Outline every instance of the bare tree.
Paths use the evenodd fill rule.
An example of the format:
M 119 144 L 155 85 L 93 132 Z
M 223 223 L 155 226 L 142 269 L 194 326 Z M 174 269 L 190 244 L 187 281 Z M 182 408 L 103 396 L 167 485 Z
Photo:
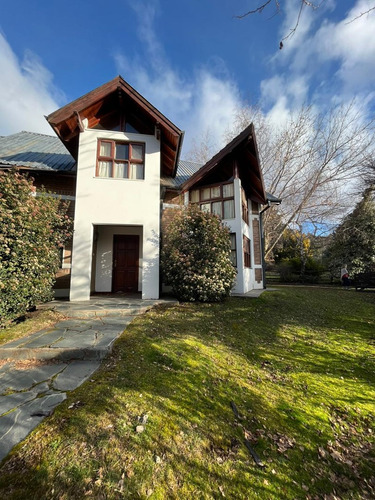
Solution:
M 314 10 L 318 10 L 325 1 L 326 0 L 322 0 L 319 2 L 314 2 L 307 0 L 296 0 L 296 4 L 300 4 L 296 16 L 296 20 L 293 27 L 290 28 L 289 33 L 284 36 L 280 41 L 279 48 L 282 49 L 284 44 L 283 42 L 294 35 L 298 28 L 300 21 L 304 8 L 310 8 Z M 283 0 L 267 0 L 260 5 L 256 8 L 234 17 L 238 19 L 242 19 L 247 17 L 258 13 L 261 14 L 267 8 L 273 5 L 274 6 L 274 10 L 270 18 L 280 14 L 282 11 Z M 374 5 L 358 15 L 348 22 L 350 23 L 371 12 L 375 10 L 375 5 Z
M 308 226 L 310 231 L 330 224 L 334 225 L 353 203 L 351 194 L 355 189 L 363 171 L 363 167 L 370 164 L 374 156 L 374 121 L 365 122 L 354 101 L 348 105 L 338 107 L 323 115 L 316 113 L 312 107 L 302 107 L 287 123 L 277 127 L 256 108 L 248 107 L 239 111 L 234 129 L 225 135 L 228 141 L 253 120 L 255 126 L 264 177 L 267 191 L 282 199 L 282 204 L 275 210 L 270 210 L 265 213 L 266 255 L 270 254 L 287 227 Z
M 361 187 L 361 191 L 369 187 L 371 187 L 375 186 L 375 157 L 373 157 L 368 163 L 364 165 L 363 172 L 363 186 Z
M 187 160 L 201 164 L 205 164 L 217 151 L 217 147 L 211 130 L 207 128 L 200 136 L 199 139 L 193 138 L 191 147 L 187 155 Z

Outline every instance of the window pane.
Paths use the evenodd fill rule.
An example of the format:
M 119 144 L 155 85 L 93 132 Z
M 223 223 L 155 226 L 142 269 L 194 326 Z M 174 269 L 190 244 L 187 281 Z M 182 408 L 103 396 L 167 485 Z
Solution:
M 211 198 L 220 198 L 221 194 L 220 186 L 215 187 L 211 188 Z
M 226 200 L 228 201 L 224 201 L 224 219 L 228 219 L 233 218 L 235 217 L 234 210 L 234 200 Z
M 111 177 L 112 175 L 112 171 L 111 173 L 112 167 L 112 162 L 110 161 L 99 161 L 98 168 L 98 176 L 101 177 Z
M 190 192 L 190 201 L 194 203 L 199 201 L 199 190 L 194 190 Z
M 132 145 L 132 159 L 137 160 L 143 160 L 143 146 L 141 145 L 134 145 L 136 144 Z
M 241 195 L 242 203 L 247 206 L 247 200 L 245 192 L 243 188 L 241 188 Z
M 109 157 L 111 157 L 111 148 L 112 144 L 109 142 L 100 141 L 100 156 Z
M 201 192 L 202 200 L 206 200 L 210 199 L 210 188 L 204 188 L 206 189 L 202 189 Z
M 142 164 L 137 164 L 131 163 L 129 169 L 129 178 L 132 179 L 144 179 L 144 165 Z
M 223 186 L 223 196 L 224 198 L 233 197 L 234 195 L 233 184 L 226 184 L 224 185 Z
M 128 159 L 129 155 L 129 146 L 126 144 L 116 144 L 116 151 L 115 158 L 117 159 L 121 159 L 123 160 Z
M 209 203 L 204 203 L 206 204 L 201 204 L 200 207 L 202 211 L 210 212 L 211 210 L 211 204 Z
M 230 238 L 231 248 L 230 259 L 233 266 L 235 267 L 237 266 L 236 249 L 236 234 L 234 233 L 230 233 Z
M 216 202 L 212 203 L 212 213 L 213 213 L 221 217 L 222 217 L 222 202 L 220 201 L 221 202 Z
M 127 176 L 127 163 L 120 163 L 116 162 L 115 165 L 114 173 L 113 177 L 120 178 L 126 178 Z
M 126 123 L 125 126 L 125 132 L 135 133 L 139 133 L 139 131 L 134 128 L 130 123 Z

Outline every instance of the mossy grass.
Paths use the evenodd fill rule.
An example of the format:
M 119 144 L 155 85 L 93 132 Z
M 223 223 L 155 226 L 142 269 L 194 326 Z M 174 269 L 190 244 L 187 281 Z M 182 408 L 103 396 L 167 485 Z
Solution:
M 236 499 L 373 498 L 375 461 L 374 442 L 375 386 L 374 364 L 375 344 L 375 294 L 324 288 L 285 287 L 262 295 L 259 299 L 232 298 L 221 304 L 182 304 L 171 307 L 160 307 L 135 320 L 116 343 L 114 351 L 92 379 L 70 394 L 67 400 L 22 443 L 16 448 L 0 469 L 0 496 L 9 499 L 59 499 L 106 498 L 199 499 L 226 498 Z M 259 468 L 243 443 L 248 441 L 266 466 Z M 230 403 L 235 402 L 240 418 L 236 418 Z M 144 432 L 135 432 L 141 423 Z
M 51 309 L 37 310 L 26 313 L 26 315 L 12 322 L 5 328 L 0 328 L 0 345 L 4 344 L 13 340 L 26 336 L 53 325 L 57 322 L 65 318 L 62 314 Z

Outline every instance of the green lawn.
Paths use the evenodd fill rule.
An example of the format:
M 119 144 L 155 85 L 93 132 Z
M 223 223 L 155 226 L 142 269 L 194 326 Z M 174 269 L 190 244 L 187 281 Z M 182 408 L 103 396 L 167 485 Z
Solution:
M 375 498 L 375 448 L 374 444 L 375 384 L 374 366 L 375 344 L 375 293 L 313 288 L 286 287 L 254 299 L 233 298 L 222 304 L 188 304 L 155 310 L 135 320 L 118 341 L 113 352 L 93 378 L 72 394 L 13 454 L 0 469 L 0 497 L 10 499 L 150 498 L 155 499 L 254 499 Z M 258 467 L 244 444 L 245 437 L 266 467 Z M 135 432 L 141 416 L 148 415 L 143 432 Z M 237 420 L 230 403 L 235 403 L 241 418 Z

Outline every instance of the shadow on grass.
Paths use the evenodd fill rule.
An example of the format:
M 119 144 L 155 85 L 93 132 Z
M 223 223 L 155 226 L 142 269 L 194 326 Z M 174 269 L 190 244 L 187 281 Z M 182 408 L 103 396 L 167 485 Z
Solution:
M 160 313 L 154 312 L 135 321 L 116 344 L 114 352 L 95 377 L 95 384 L 88 382 L 72 394 L 66 404 L 27 441 L 3 467 L 0 485 L 9 498 L 41 498 L 80 498 L 87 496 L 94 498 L 218 498 L 224 494 L 229 498 L 304 498 L 308 487 L 315 494 L 330 493 L 334 490 L 362 494 L 365 488 L 352 469 L 339 461 L 318 461 L 317 449 L 336 437 L 330 419 L 333 407 L 355 409 L 360 404 L 370 404 L 371 392 L 367 385 L 374 378 L 366 366 L 357 366 L 364 340 L 370 336 L 370 328 L 359 319 L 353 309 L 362 307 L 361 299 L 342 296 L 332 309 L 326 302 L 333 297 L 331 293 L 302 289 L 264 295 L 258 300 L 233 299 L 223 304 L 192 305 L 184 304 Z M 258 469 L 243 444 L 244 431 L 269 467 Z M 368 454 L 365 449 L 354 464 L 366 479 L 369 474 L 361 464 Z M 149 415 L 144 432 L 137 434 L 135 429 L 142 414 Z M 237 422 L 229 402 L 234 400 L 243 418 Z M 337 326 L 337 316 L 349 310 L 353 316 Z M 67 408 L 73 400 L 81 400 L 85 405 L 73 411 Z M 349 485 L 341 480 L 343 475 L 355 484 Z M 334 482 L 331 473 L 340 480 Z

